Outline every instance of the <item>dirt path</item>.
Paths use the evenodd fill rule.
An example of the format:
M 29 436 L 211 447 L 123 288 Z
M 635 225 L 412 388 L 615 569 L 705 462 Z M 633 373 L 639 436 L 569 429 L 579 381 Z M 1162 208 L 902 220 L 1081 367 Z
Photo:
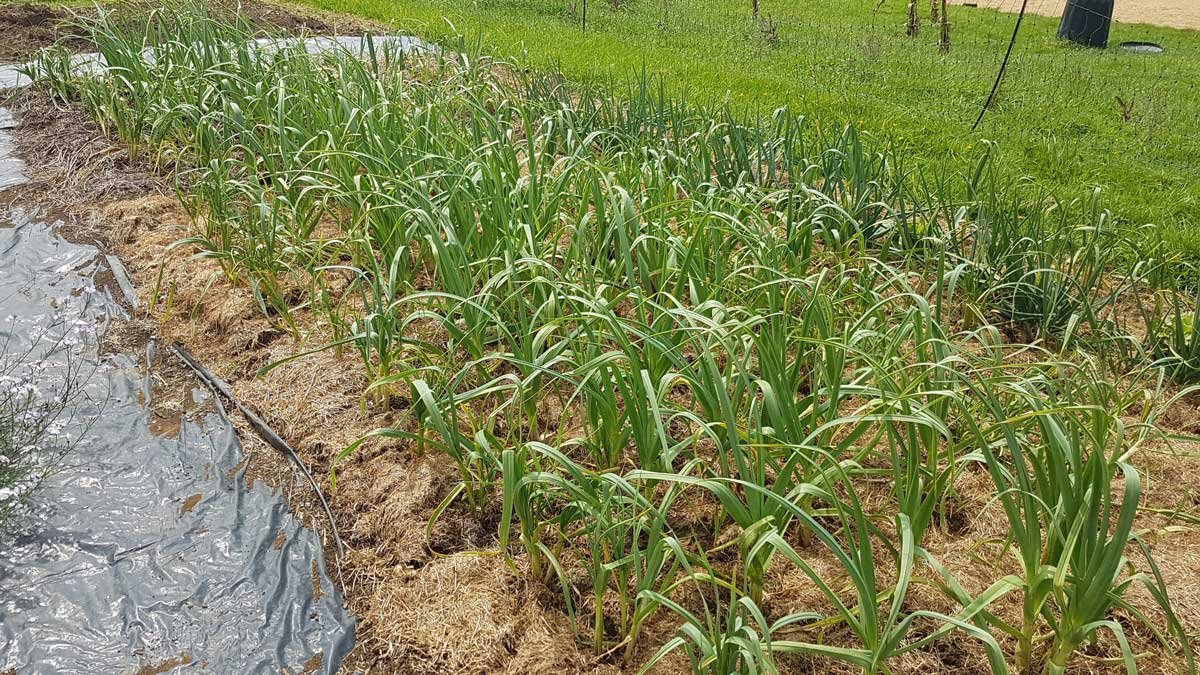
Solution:
M 0 62 L 15 61 L 41 48 L 53 44 L 57 36 L 58 26 L 70 16 L 65 12 L 42 5 L 30 4 L 18 4 L 0 7 Z
M 69 25 L 73 18 L 81 13 L 87 14 L 96 10 L 86 7 L 68 10 L 35 3 L 6 4 L 0 0 L 0 63 L 20 61 L 42 48 L 48 47 L 64 36 L 71 33 Z M 258 0 L 245 0 L 239 4 L 247 16 L 252 17 L 257 24 L 273 31 L 300 34 L 359 34 L 369 31 L 378 31 L 379 26 L 357 18 L 313 11 L 302 14 L 283 6 Z M 65 42 L 74 51 L 87 51 L 92 48 L 85 40 L 72 39 Z M 235 4 L 226 0 L 218 0 L 213 6 Z
M 1114 17 L 1115 22 L 1128 24 L 1141 23 L 1176 28 L 1200 30 L 1200 0 L 1117 0 L 1115 4 Z M 1062 15 L 1066 0 L 1029 0 L 1028 11 L 1036 14 L 1058 17 Z M 950 0 L 954 4 L 976 4 L 980 7 L 993 8 L 1008 12 L 1019 12 L 1022 5 L 1022 0 Z

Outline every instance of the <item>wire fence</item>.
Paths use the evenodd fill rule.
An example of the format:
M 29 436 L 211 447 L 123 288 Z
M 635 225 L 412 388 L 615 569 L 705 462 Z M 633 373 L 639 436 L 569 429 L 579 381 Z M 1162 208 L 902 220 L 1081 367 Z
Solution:
M 602 49 L 588 59 L 614 63 L 614 73 L 648 57 L 647 67 L 677 84 L 700 85 L 710 96 L 724 93 L 765 111 L 785 103 L 826 125 L 859 121 L 868 132 L 880 131 L 931 156 L 959 152 L 980 137 L 997 141 L 1015 165 L 1052 190 L 1066 189 L 1075 197 L 1091 186 L 1107 188 L 1106 203 L 1136 221 L 1191 226 L 1195 249 L 1200 253 L 1200 135 L 1193 130 L 1200 128 L 1200 34 L 1156 26 L 1200 22 L 1200 3 L 1195 0 L 1117 0 L 1107 49 L 1086 49 L 1057 38 L 1065 0 L 1030 0 L 1004 76 L 985 119 L 975 134 L 971 131 L 1005 61 L 1023 0 L 856 0 L 842 3 L 781 0 L 592 0 L 588 28 L 578 42 Z M 583 0 L 491 0 L 500 13 L 559 12 L 558 16 L 579 19 Z M 1119 47 L 1124 42 L 1161 43 L 1164 53 L 1135 53 Z
M 762 67 L 765 78 L 781 58 L 793 72 L 797 97 L 825 88 L 826 99 L 839 91 L 851 113 L 856 101 L 863 107 L 899 98 L 888 91 L 901 85 L 938 97 L 935 117 L 953 116 L 970 124 L 986 99 L 995 76 L 1003 62 L 1023 0 L 950 0 L 943 22 L 941 0 L 916 0 L 917 24 L 913 32 L 908 25 L 904 0 L 889 0 L 848 3 L 836 15 L 794 11 L 795 3 L 776 0 L 738 0 L 728 6 L 744 5 L 741 14 L 692 11 L 687 2 L 668 0 L 655 9 L 658 26 L 663 32 L 700 36 L 726 35 L 731 44 L 743 39 L 745 54 L 730 57 L 744 61 L 749 72 Z M 1181 73 L 1180 63 L 1169 56 L 1175 44 L 1163 39 L 1168 58 L 1155 62 L 1156 55 L 1128 53 L 1120 49 L 1121 42 L 1155 42 L 1163 32 L 1145 23 L 1184 24 L 1192 20 L 1200 27 L 1200 5 L 1183 7 L 1194 0 L 1121 0 L 1111 31 L 1110 49 L 1090 55 L 1057 40 L 1057 26 L 1066 0 L 1028 0 L 1029 22 L 1018 37 L 1003 90 L 1007 104 L 1036 104 L 1048 98 L 1063 100 L 1075 95 L 1081 103 L 1093 102 L 1102 95 L 1123 121 L 1140 115 L 1150 125 L 1197 122 L 1200 105 L 1170 106 L 1171 101 L 1196 100 L 1197 76 Z M 1200 35 L 1187 47 L 1192 56 L 1200 59 Z M 1117 97 L 1136 106 L 1132 111 L 1117 105 Z M 602 23 L 593 9 L 593 30 Z M 629 5 L 654 5 L 647 0 L 636 0 Z M 1121 20 L 1122 16 L 1136 18 L 1139 24 Z M 1171 109 L 1154 110 L 1159 101 Z M 1155 95 L 1170 88 L 1169 98 Z

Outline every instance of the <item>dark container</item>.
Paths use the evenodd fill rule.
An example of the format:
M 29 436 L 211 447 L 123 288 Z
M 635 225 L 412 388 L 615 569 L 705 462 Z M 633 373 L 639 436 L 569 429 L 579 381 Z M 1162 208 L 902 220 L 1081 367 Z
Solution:
M 1114 6 L 1114 0 L 1067 0 L 1057 36 L 1088 47 L 1106 48 L 1108 41 Z

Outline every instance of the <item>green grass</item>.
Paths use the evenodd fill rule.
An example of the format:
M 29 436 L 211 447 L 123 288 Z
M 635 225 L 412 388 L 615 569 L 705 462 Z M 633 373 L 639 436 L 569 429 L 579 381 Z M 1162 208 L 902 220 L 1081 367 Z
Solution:
M 983 138 L 999 142 L 1003 172 L 1013 177 L 1029 176 L 1047 191 L 1064 199 L 1080 197 L 1097 185 L 1105 189 L 1105 203 L 1117 216 L 1137 224 L 1156 223 L 1173 249 L 1190 257 L 1200 256 L 1200 113 L 1200 95 L 1195 74 L 1200 71 L 1200 33 L 1139 25 L 1114 25 L 1112 40 L 1153 40 L 1166 46 L 1167 54 L 1152 56 L 1072 48 L 1056 40 L 1057 19 L 1029 16 L 998 99 L 977 134 L 970 130 L 996 73 L 1014 22 L 1014 14 L 951 6 L 953 50 L 944 57 L 937 52 L 938 29 L 927 23 L 916 40 L 904 36 L 904 2 L 889 0 L 873 15 L 874 0 L 761 1 L 762 10 L 778 24 L 779 45 L 770 47 L 750 16 L 750 0 L 633 0 L 616 12 L 601 0 L 590 1 L 587 34 L 561 0 L 303 0 L 308 5 L 394 22 L 398 29 L 441 40 L 456 33 L 481 37 L 485 47 L 534 67 L 551 66 L 578 80 L 626 79 L 642 68 L 665 75 L 670 85 L 699 99 L 728 98 L 743 110 L 766 112 L 784 104 L 828 127 L 854 121 L 865 131 L 894 140 L 925 165 L 944 164 L 971 153 Z M 1129 122 L 1117 97 L 1133 106 Z

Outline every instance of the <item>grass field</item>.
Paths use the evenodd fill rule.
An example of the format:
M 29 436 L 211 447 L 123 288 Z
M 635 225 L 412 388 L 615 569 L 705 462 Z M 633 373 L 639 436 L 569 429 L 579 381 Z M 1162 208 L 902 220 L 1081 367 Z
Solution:
M 729 98 L 737 107 L 766 114 L 784 104 L 827 128 L 853 122 L 879 140 L 902 146 L 925 167 L 959 168 L 985 138 L 999 143 L 1002 169 L 1012 178 L 1029 177 L 1053 195 L 1073 199 L 1103 186 L 1106 206 L 1131 223 L 1157 223 L 1171 247 L 1191 258 L 1200 256 L 1200 140 L 1194 132 L 1200 122 L 1200 98 L 1195 73 L 1200 72 L 1200 33 L 1138 25 L 1115 25 L 1111 41 L 1152 40 L 1167 46 L 1166 54 L 1153 56 L 1074 49 L 1055 40 L 1056 19 L 1028 16 L 999 98 L 976 134 L 970 130 L 995 76 L 1014 23 L 1015 15 L 963 7 L 950 7 L 952 52 L 938 54 L 939 29 L 928 23 L 929 3 L 920 3 L 925 23 L 917 40 L 905 36 L 905 3 L 889 0 L 874 14 L 874 2 L 787 2 L 762 0 L 761 13 L 774 19 L 777 42 L 751 16 L 751 1 L 693 0 L 635 0 L 614 11 L 607 2 L 590 2 L 587 34 L 564 0 L 305 0 L 308 5 L 394 22 L 400 29 L 436 39 L 459 34 L 481 38 L 486 47 L 535 67 L 554 66 L 576 80 L 625 79 L 642 69 L 664 75 L 670 86 L 697 99 Z

